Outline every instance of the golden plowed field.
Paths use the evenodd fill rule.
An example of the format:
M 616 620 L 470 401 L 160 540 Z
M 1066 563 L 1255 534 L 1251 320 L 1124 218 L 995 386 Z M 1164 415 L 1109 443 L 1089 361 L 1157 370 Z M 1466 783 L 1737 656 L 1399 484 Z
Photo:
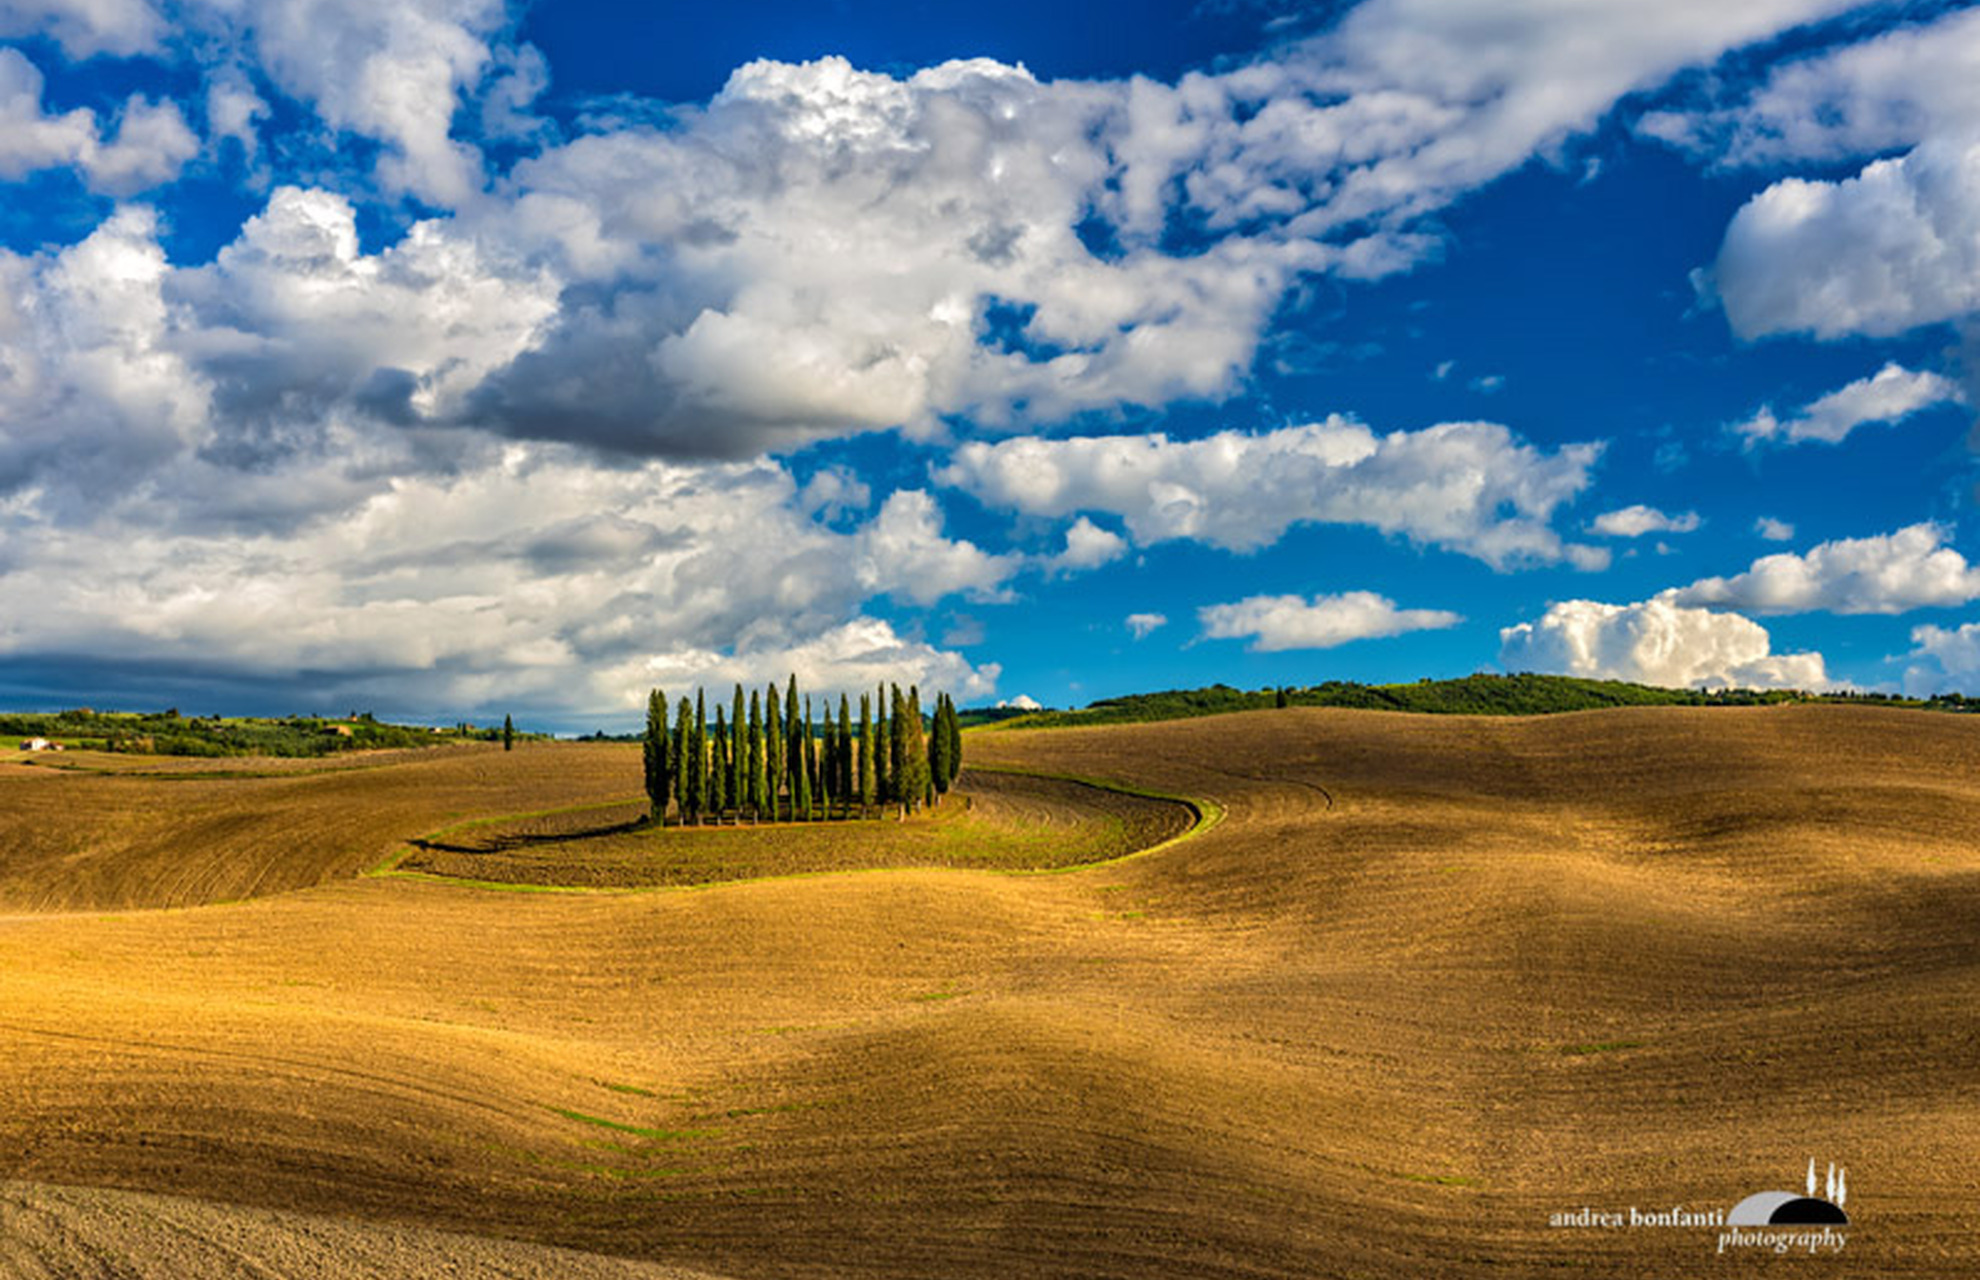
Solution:
M 1799 1274 L 1946 1277 L 1980 1272 L 1980 720 L 1864 708 L 1638 709 L 1526 720 L 1439 718 L 1295 709 L 1135 727 L 970 734 L 970 760 L 1126 783 L 1213 802 L 1214 827 L 1127 860 L 1047 876 L 932 867 L 631 893 L 520 893 L 361 873 L 415 837 L 479 818 L 609 802 L 636 793 L 637 752 L 607 746 L 441 751 L 373 769 L 278 778 L 126 779 L 0 765 L 0 1176 L 0 1266 L 32 1277 L 105 1274 L 91 1259 L 128 1256 L 134 1274 L 175 1275 L 166 1236 L 227 1241 L 239 1275 L 322 1274 L 293 1250 L 346 1230 L 345 1275 L 429 1274 L 449 1232 L 477 1237 L 480 1274 L 538 1275 L 544 1246 L 571 1248 L 728 1277 L 1212 1277 Z M 1556 1212 L 1719 1210 L 1758 1190 L 1798 1190 L 1809 1159 L 1847 1165 L 1851 1225 L 1840 1256 L 1719 1255 L 1711 1228 L 1550 1228 Z

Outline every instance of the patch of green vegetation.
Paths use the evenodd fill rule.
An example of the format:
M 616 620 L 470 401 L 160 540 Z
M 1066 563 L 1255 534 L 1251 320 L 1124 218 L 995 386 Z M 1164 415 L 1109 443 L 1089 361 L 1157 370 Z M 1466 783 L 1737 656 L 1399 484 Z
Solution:
M 1496 715 L 1539 715 L 1626 706 L 1748 706 L 1803 702 L 1853 703 L 1962 712 L 1980 711 L 1980 700 L 1949 693 L 1926 699 L 1862 693 L 1819 694 L 1792 690 L 1687 690 L 1564 676 L 1479 674 L 1458 679 L 1375 685 L 1336 680 L 1313 686 L 1244 690 L 1221 684 L 1190 690 L 1173 690 L 1098 700 L 1082 710 L 1036 712 L 1000 723 L 999 727 L 1045 728 L 1159 721 L 1282 706 L 1329 707 L 1439 714 Z
M 1565 1055 L 1579 1056 L 1621 1051 L 1643 1047 L 1644 1042 L 1637 1040 L 1615 1040 L 1564 1045 L 1559 1051 Z
M 652 1090 L 631 1085 L 602 1081 L 597 1081 L 601 1086 L 609 1090 L 625 1094 L 647 1097 L 654 1097 L 659 1096 Z
M 956 989 L 950 984 L 945 984 L 941 987 L 933 991 L 911 994 L 908 999 L 917 1002 L 925 1003 L 951 1000 L 970 994 L 968 990 Z
M 103 712 L 83 708 L 51 713 L 0 713 L 0 742 L 38 736 L 66 745 L 137 754 L 207 757 L 263 756 L 286 757 L 319 757 L 357 750 L 429 747 L 452 741 L 498 739 L 500 729 L 482 730 L 466 725 L 439 734 L 427 727 L 382 723 L 366 711 L 338 719 L 318 716 L 263 717 L 184 716 L 175 708 L 153 713 Z
M 668 1129 L 637 1126 L 564 1108 L 549 1107 L 553 1113 L 567 1119 L 620 1132 L 655 1141 L 692 1141 L 714 1136 L 717 1131 L 709 1129 Z

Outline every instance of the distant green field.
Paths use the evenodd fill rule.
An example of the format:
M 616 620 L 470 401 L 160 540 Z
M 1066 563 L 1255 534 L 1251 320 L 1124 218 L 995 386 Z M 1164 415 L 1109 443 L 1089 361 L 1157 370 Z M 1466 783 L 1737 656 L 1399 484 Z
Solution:
M 1747 706 L 1799 702 L 1845 702 L 1952 711 L 1980 711 L 1980 701 L 1949 693 L 1926 701 L 1879 694 L 1813 694 L 1789 690 L 1684 690 L 1571 677 L 1523 674 L 1519 675 L 1475 675 L 1459 679 L 1378 685 L 1333 680 L 1319 685 L 1243 690 L 1225 685 L 1124 696 L 1096 701 L 1083 710 L 1036 712 L 1000 721 L 1008 727 L 1059 727 L 1145 722 L 1287 706 L 1329 707 L 1437 714 L 1500 715 L 1538 715 L 1627 706 Z

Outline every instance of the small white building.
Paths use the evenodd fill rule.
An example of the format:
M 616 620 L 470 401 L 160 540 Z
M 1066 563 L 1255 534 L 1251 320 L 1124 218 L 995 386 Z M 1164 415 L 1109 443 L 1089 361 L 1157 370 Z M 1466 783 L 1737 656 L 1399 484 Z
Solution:
M 52 750 L 54 745 L 47 739 L 39 736 L 23 739 L 20 743 L 20 750 L 38 752 Z

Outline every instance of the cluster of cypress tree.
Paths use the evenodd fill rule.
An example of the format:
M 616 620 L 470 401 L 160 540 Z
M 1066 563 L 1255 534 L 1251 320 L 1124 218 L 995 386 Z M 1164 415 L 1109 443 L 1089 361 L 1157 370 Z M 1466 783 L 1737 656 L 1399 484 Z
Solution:
M 810 695 L 801 699 L 794 673 L 781 697 L 775 684 L 748 694 L 737 684 L 727 713 L 718 698 L 713 725 L 708 721 L 705 690 L 697 689 L 693 703 L 681 697 L 670 727 L 667 695 L 651 689 L 643 745 L 645 784 L 655 822 L 664 823 L 671 812 L 683 825 L 748 816 L 752 821 L 806 821 L 870 816 L 881 807 L 896 807 L 902 816 L 940 800 L 960 773 L 962 754 L 960 728 L 952 699 L 939 694 L 932 717 L 924 717 L 917 687 L 882 686 L 872 698 L 862 693 L 856 722 L 848 698 L 841 693 L 835 717 L 827 699 L 816 718 Z

